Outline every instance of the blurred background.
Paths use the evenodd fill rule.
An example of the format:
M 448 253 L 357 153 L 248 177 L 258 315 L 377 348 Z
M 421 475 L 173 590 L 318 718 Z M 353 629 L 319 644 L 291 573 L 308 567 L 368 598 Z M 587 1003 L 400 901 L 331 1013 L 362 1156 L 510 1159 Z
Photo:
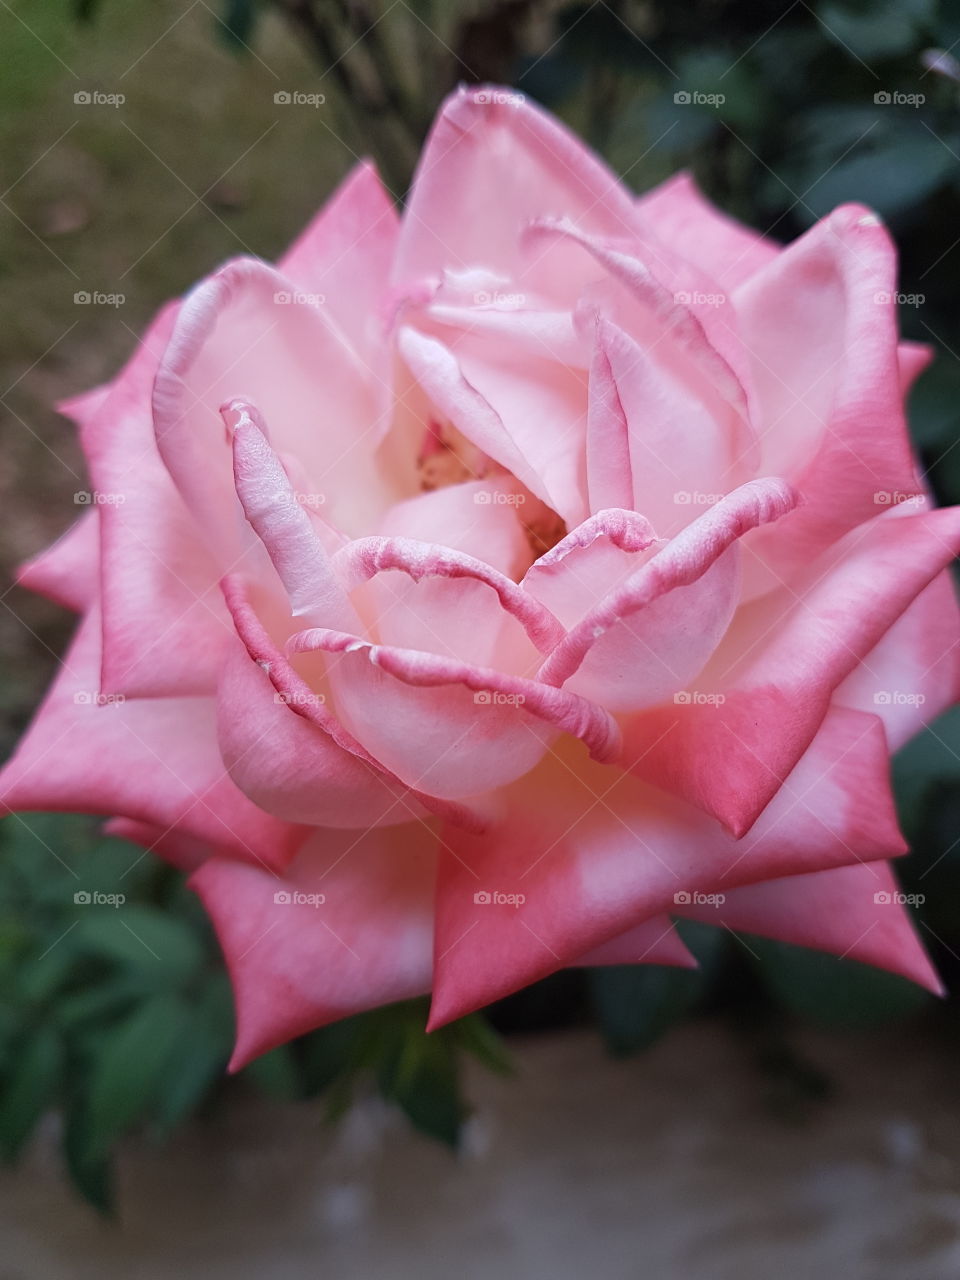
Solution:
M 214 940 L 179 876 L 78 816 L 27 815 L 0 823 L 0 1139 L 4 1278 L 185 1275 L 382 1277 L 652 1275 L 696 1280 L 834 1274 L 867 1279 L 947 1280 L 960 1272 L 960 1003 L 934 1001 L 897 979 L 799 949 L 685 928 L 702 968 L 696 973 L 646 968 L 564 973 L 427 1039 L 420 1003 L 383 1010 L 308 1036 L 224 1080 L 233 1024 L 229 991 Z M 902 248 L 902 329 L 938 350 L 909 407 L 919 458 L 941 504 L 960 500 L 960 3 L 934 0 L 783 0 L 779 3 L 496 0 L 0 0 L 0 557 L 0 747 L 8 752 L 40 697 L 72 627 L 63 611 L 10 585 L 11 569 L 69 526 L 87 481 L 72 429 L 51 405 L 113 374 L 158 306 L 238 252 L 275 258 L 360 155 L 372 154 L 399 202 L 438 101 L 459 82 L 503 82 L 556 111 L 639 192 L 685 166 L 720 207 L 784 242 L 848 198 L 874 206 Z M 960 713 L 934 723 L 895 762 L 898 805 L 914 854 L 901 868 L 905 889 L 919 897 L 918 926 L 951 988 L 960 994 Z M 74 907 L 75 874 L 126 896 L 123 909 Z

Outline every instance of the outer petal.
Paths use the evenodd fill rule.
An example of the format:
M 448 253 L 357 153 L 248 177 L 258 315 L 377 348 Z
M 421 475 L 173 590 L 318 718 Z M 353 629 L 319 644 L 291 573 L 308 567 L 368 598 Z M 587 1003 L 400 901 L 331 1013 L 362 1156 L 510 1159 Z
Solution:
M 233 1071 L 273 1047 L 323 1024 L 371 1008 L 428 992 L 431 978 L 431 930 L 434 841 L 420 824 L 359 833 L 321 831 L 306 845 L 282 878 L 219 858 L 208 861 L 190 880 L 212 918 L 231 973 L 237 1008 L 237 1044 L 231 1064 Z
M 781 250 L 778 244 L 722 213 L 703 196 L 690 174 L 682 171 L 638 198 L 637 208 L 642 217 L 670 247 L 710 274 L 727 290 L 731 290 L 769 264 Z
M 99 516 L 97 508 L 86 512 L 53 544 L 18 568 L 17 577 L 19 585 L 43 595 L 68 608 L 80 612 L 96 597 L 98 586 L 99 536 Z
M 904 851 L 890 792 L 886 745 L 880 721 L 860 713 L 837 710 L 747 840 L 735 841 L 710 820 L 625 776 L 553 754 L 538 770 L 510 788 L 500 822 L 482 837 L 447 831 L 441 846 L 438 874 L 434 993 L 431 1026 L 440 1025 L 536 980 L 699 892 L 727 892 L 737 885 L 898 855 Z
M 693 904 L 677 907 L 677 915 L 822 951 L 894 972 L 936 993 L 944 995 L 944 988 L 916 933 L 891 868 L 885 863 L 865 863 L 739 887 L 730 891 L 719 905 Z
M 698 676 L 696 692 L 683 701 L 638 715 L 625 732 L 625 756 L 638 758 L 634 769 L 644 777 L 710 812 L 738 835 L 748 830 L 814 737 L 835 688 L 873 649 L 913 600 L 960 551 L 960 507 L 910 516 L 878 519 L 849 535 L 833 554 L 814 565 L 796 591 L 778 592 L 741 610 L 707 668 Z
M 876 713 L 884 721 L 891 750 L 895 751 L 924 726 L 960 698 L 960 617 L 955 586 L 948 570 L 935 578 L 833 694 L 835 703 Z
M 632 199 L 613 173 L 563 126 L 510 89 L 482 86 L 458 89 L 443 105 L 422 153 L 404 218 L 394 277 L 401 284 L 439 275 L 446 268 L 484 267 L 514 279 L 523 279 L 532 291 L 542 284 L 548 290 L 572 283 L 570 255 L 547 255 L 534 268 L 521 255 L 517 234 L 533 218 L 562 211 L 589 230 L 608 235 L 628 234 L 636 222 Z
M 153 436 L 150 406 L 150 390 L 157 364 L 174 322 L 175 305 L 161 311 L 94 414 L 83 423 L 83 443 L 89 462 L 92 485 L 98 495 L 101 536 L 101 599 L 103 603 L 103 689 L 133 698 L 213 692 L 220 652 L 231 631 L 217 590 L 217 573 L 193 522 L 159 458 Z
M 277 821 L 251 804 L 226 776 L 216 743 L 214 702 L 203 698 L 103 701 L 99 691 L 99 613 L 95 607 L 87 614 L 64 660 L 62 670 L 16 752 L 0 774 L 0 803 L 12 810 L 45 810 L 120 815 L 207 842 L 232 856 L 273 867 L 285 865 L 304 837 L 304 829 Z
M 239 552 L 236 503 L 219 412 L 222 402 L 238 396 L 256 403 L 275 432 L 275 447 L 298 457 L 334 524 L 348 532 L 367 529 L 387 500 L 385 484 L 373 456 L 386 422 L 377 405 L 375 377 L 321 306 L 302 301 L 294 285 L 263 262 L 238 259 L 197 287 L 184 303 L 157 375 L 154 391 L 154 424 L 159 451 L 188 506 L 203 526 L 224 570 L 228 570 Z
M 350 344 L 371 367 L 379 369 L 384 341 L 382 298 L 396 248 L 400 224 L 396 210 L 371 160 L 358 163 L 278 263 L 278 270 L 306 292 L 321 296 Z
M 192 872 L 209 857 L 216 855 L 220 850 L 200 839 L 179 832 L 176 828 L 165 830 L 161 827 L 126 818 L 112 818 L 104 824 L 104 834 L 140 845 L 149 853 L 157 855 L 181 871 Z
M 752 539 L 758 558 L 757 589 L 775 587 L 806 567 L 812 558 L 853 527 L 874 516 L 899 493 L 914 494 L 919 488 L 903 412 L 897 345 L 895 248 L 874 214 L 859 205 L 840 208 L 795 242 L 734 294 L 739 331 L 752 363 L 754 388 L 762 432 L 762 470 L 782 475 L 802 491 L 806 504 L 777 530 Z
M 576 962 L 577 967 L 639 964 L 643 963 L 685 968 L 697 968 L 697 960 L 686 946 L 667 915 L 651 918 L 628 930 L 623 934 L 593 949 Z

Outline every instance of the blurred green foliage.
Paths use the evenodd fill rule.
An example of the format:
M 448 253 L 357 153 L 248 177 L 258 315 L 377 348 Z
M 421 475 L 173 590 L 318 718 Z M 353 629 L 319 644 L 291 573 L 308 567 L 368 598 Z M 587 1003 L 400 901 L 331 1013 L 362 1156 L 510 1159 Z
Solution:
M 6 818 L 0 833 L 0 1160 L 15 1161 L 46 1111 L 59 1110 L 64 1163 L 79 1191 L 105 1213 L 112 1207 L 111 1158 L 116 1141 L 135 1128 L 161 1141 L 187 1118 L 214 1104 L 225 1088 L 248 1086 L 278 1101 L 297 1101 L 323 1096 L 328 1115 L 339 1115 L 358 1089 L 373 1087 L 407 1114 L 415 1127 L 454 1146 L 467 1111 L 460 1084 L 461 1058 L 467 1052 L 498 1071 L 510 1065 L 496 1036 L 479 1015 L 425 1037 L 426 1001 L 414 1001 L 343 1021 L 268 1053 L 237 1074 L 235 1087 L 224 1075 L 233 1044 L 232 996 L 217 945 L 197 899 L 173 870 L 132 844 L 102 836 L 93 820 L 73 816 L 32 814 Z
M 960 39 L 960 4 L 943 0 L 831 0 L 820 4 L 694 0 L 682 5 L 631 0 L 570 4 L 549 0 L 424 0 L 398 5 L 341 0 L 224 0 L 210 21 L 210 36 L 249 58 L 268 9 L 280 15 L 355 111 L 355 136 L 377 155 L 398 195 L 407 183 L 413 156 L 441 96 L 459 79 L 507 81 L 560 114 L 639 190 L 687 166 L 717 204 L 762 231 L 787 241 L 843 200 L 870 203 L 888 221 L 902 251 L 902 293 L 923 301 L 902 308 L 904 334 L 936 346 L 937 360 L 912 393 L 911 419 L 921 463 L 941 503 L 960 503 L 960 86 L 950 52 Z M 339 1115 L 357 1089 L 375 1087 L 425 1132 L 454 1144 L 467 1110 L 459 1079 L 465 1054 L 501 1071 L 510 1065 L 489 1021 L 472 1017 L 427 1037 L 420 1000 L 350 1019 L 264 1055 L 229 1084 L 224 1073 L 233 1037 L 232 997 L 205 915 L 178 874 L 122 841 L 104 839 L 88 819 L 31 814 L 4 820 L 0 848 L 0 1156 L 15 1160 L 44 1113 L 59 1112 L 65 1165 L 86 1198 L 109 1209 L 111 1153 L 118 1138 L 135 1129 L 162 1140 L 187 1118 L 210 1109 L 227 1089 L 251 1088 L 284 1103 L 322 1097 L 326 1114 Z M 685 924 L 684 937 L 701 962 L 698 972 L 637 966 L 561 974 L 494 1007 L 492 1025 L 509 1032 L 593 1019 L 617 1054 L 647 1049 L 678 1019 L 703 1010 L 727 1010 L 738 1022 L 788 1028 L 795 1019 L 843 1030 L 895 1017 L 931 1016 L 936 1002 L 897 978 L 795 948 Z M 955 709 L 918 737 L 894 762 L 901 819 L 915 853 L 901 865 L 905 889 L 924 898 L 917 925 L 949 985 L 960 988 L 960 712 Z M 86 22 L 116 22 L 118 8 L 104 0 L 76 0 L 75 17 Z M 121 905 L 73 900 L 91 890 L 125 897 Z M 947 1002 L 937 1016 L 955 1024 L 956 1002 Z

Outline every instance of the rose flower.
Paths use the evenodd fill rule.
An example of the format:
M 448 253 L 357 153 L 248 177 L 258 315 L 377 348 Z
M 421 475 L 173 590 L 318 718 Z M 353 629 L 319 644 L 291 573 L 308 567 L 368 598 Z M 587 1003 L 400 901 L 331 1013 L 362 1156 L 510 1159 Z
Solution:
M 58 677 L 0 782 L 6 807 L 102 813 L 113 830 L 187 870 L 215 925 L 233 979 L 239 1021 L 235 1065 L 322 1023 L 430 991 L 435 1027 L 567 966 L 614 963 L 694 964 L 673 923 L 682 916 L 852 957 L 939 989 L 888 863 L 905 852 L 889 788 L 889 754 L 957 696 L 959 619 L 947 568 L 960 547 L 960 509 L 932 510 L 916 471 L 903 415 L 904 392 L 928 353 L 897 338 L 894 247 L 870 210 L 843 206 L 784 249 L 715 212 L 683 174 L 637 199 L 559 123 L 513 94 L 462 89 L 443 106 L 400 216 L 368 163 L 356 168 L 276 267 L 248 257 L 230 262 L 157 317 L 116 379 L 62 406 L 78 424 L 91 478 L 90 507 L 56 545 L 22 568 L 21 581 L 83 615 Z

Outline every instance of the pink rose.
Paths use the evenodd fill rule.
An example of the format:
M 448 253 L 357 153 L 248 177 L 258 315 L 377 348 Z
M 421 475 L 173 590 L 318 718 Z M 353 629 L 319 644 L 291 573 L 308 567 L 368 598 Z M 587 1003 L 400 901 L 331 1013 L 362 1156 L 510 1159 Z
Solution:
M 235 1064 L 331 1019 L 432 990 L 434 1027 L 571 964 L 693 963 L 670 920 L 680 915 L 850 956 L 939 988 L 896 890 L 888 860 L 905 852 L 889 789 L 889 753 L 957 695 L 957 608 L 945 568 L 960 548 L 960 509 L 932 510 L 921 490 L 904 422 L 903 391 L 928 354 L 896 337 L 894 248 L 875 215 L 844 206 L 784 250 L 716 213 L 683 174 L 637 200 L 558 123 L 512 94 L 466 90 L 448 100 L 427 143 L 409 202 L 400 219 L 369 164 L 359 165 L 279 264 L 237 259 L 160 313 L 120 376 L 63 407 L 78 422 L 91 473 L 91 508 L 55 546 L 22 569 L 22 581 L 84 615 L 60 675 L 1 780 L 7 806 L 109 814 L 111 828 L 188 870 L 216 926 L 235 984 L 239 1029 Z

